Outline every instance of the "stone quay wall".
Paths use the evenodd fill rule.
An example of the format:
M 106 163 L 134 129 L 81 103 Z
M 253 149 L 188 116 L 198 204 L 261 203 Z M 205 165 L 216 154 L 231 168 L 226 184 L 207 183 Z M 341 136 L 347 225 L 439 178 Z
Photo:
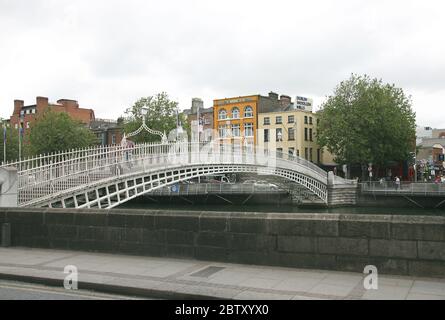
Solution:
M 366 265 L 376 265 L 380 274 L 392 274 L 437 277 L 445 277 L 445 216 L 413 216 L 391 215 L 251 213 L 162 211 L 150 210 L 106 210 L 90 209 L 86 210 L 34 208 L 0 208 L 0 230 L 10 229 L 11 245 L 29 247 L 93 251 L 139 255 L 194 258 L 201 260 L 276 266 L 363 272 Z

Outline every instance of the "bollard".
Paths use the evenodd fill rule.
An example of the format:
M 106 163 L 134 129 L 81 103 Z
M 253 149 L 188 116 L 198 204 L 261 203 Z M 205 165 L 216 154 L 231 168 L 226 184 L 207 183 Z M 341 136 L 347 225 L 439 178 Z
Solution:
M 3 225 L 2 223 L 1 241 L 1 246 L 4 247 L 9 247 L 11 244 L 11 227 L 10 223 L 4 223 Z

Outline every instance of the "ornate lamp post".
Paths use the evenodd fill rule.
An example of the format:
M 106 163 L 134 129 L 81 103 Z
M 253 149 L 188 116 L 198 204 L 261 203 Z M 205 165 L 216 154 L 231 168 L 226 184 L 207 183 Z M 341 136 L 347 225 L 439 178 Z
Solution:
M 152 134 L 157 135 L 161 137 L 161 143 L 165 145 L 168 141 L 166 134 L 159 131 L 149 128 L 146 124 L 146 116 L 148 112 L 148 108 L 142 108 L 141 112 L 142 114 L 142 124 L 136 131 L 126 134 L 124 131 L 124 135 L 122 140 L 121 145 L 126 145 L 126 139 L 130 137 L 132 137 L 138 134 L 144 130 Z

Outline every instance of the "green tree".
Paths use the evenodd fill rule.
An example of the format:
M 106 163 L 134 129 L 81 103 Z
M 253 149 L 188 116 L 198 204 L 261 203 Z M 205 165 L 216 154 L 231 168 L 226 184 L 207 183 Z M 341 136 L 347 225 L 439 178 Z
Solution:
M 144 97 L 135 102 L 132 107 L 128 108 L 125 113 L 126 116 L 124 122 L 124 132 L 128 133 L 133 132 L 139 128 L 142 124 L 142 110 L 147 109 L 146 123 L 149 128 L 159 131 L 163 133 L 165 130 L 166 136 L 172 130 L 176 128 L 177 117 L 176 113 L 178 103 L 171 100 L 165 91 L 154 96 Z M 160 141 L 160 137 L 149 133 L 144 130 L 139 134 L 130 139 L 136 142 L 151 142 Z
M 35 155 L 45 153 L 49 153 L 57 151 L 88 147 L 97 143 L 97 138 L 85 125 L 78 121 L 72 119 L 68 114 L 60 112 L 54 112 L 49 108 L 42 114 L 41 114 L 31 126 L 28 134 L 26 143 L 28 144 L 30 154 Z
M 363 166 L 370 163 L 380 166 L 384 166 L 393 161 L 401 161 L 408 160 L 415 147 L 415 114 L 412 109 L 411 98 L 406 96 L 402 89 L 389 84 L 384 84 L 382 80 L 372 79 L 368 76 L 359 76 L 352 74 L 349 79 L 340 83 L 336 88 L 333 95 L 328 97 L 322 106 L 320 113 L 317 137 L 320 146 L 326 146 L 329 151 L 334 154 L 338 163 L 343 164 L 359 164 Z
M 13 161 L 18 159 L 19 157 L 19 134 L 18 130 L 10 127 L 6 129 L 6 161 Z M 1 130 L 1 134 L 0 157 L 0 162 L 4 162 L 4 151 L 3 130 L 3 126 L 2 126 Z M 4 122 L 0 119 L 0 122 Z

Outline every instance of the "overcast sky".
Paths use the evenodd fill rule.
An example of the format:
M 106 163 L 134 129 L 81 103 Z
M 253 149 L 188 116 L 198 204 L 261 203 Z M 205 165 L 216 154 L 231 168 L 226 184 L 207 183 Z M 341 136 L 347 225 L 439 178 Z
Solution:
M 445 128 L 445 17 L 445 5 L 443 1 L 368 1 L 353 0 L 269 1 L 207 1 L 69 0 L 0 0 L 0 116 L 9 117 L 13 110 L 13 99 L 22 99 L 27 104 L 34 104 L 36 95 L 47 96 L 52 102 L 62 98 L 77 99 L 82 107 L 94 108 L 97 118 L 116 118 L 138 98 L 164 91 L 180 103 L 180 109 L 189 108 L 192 97 L 202 97 L 206 107 L 212 106 L 212 99 L 252 94 L 267 94 L 271 91 L 292 96 L 303 95 L 314 98 L 315 105 L 320 105 L 340 81 L 348 78 L 351 73 L 367 74 L 403 88 L 412 98 L 418 124 Z

